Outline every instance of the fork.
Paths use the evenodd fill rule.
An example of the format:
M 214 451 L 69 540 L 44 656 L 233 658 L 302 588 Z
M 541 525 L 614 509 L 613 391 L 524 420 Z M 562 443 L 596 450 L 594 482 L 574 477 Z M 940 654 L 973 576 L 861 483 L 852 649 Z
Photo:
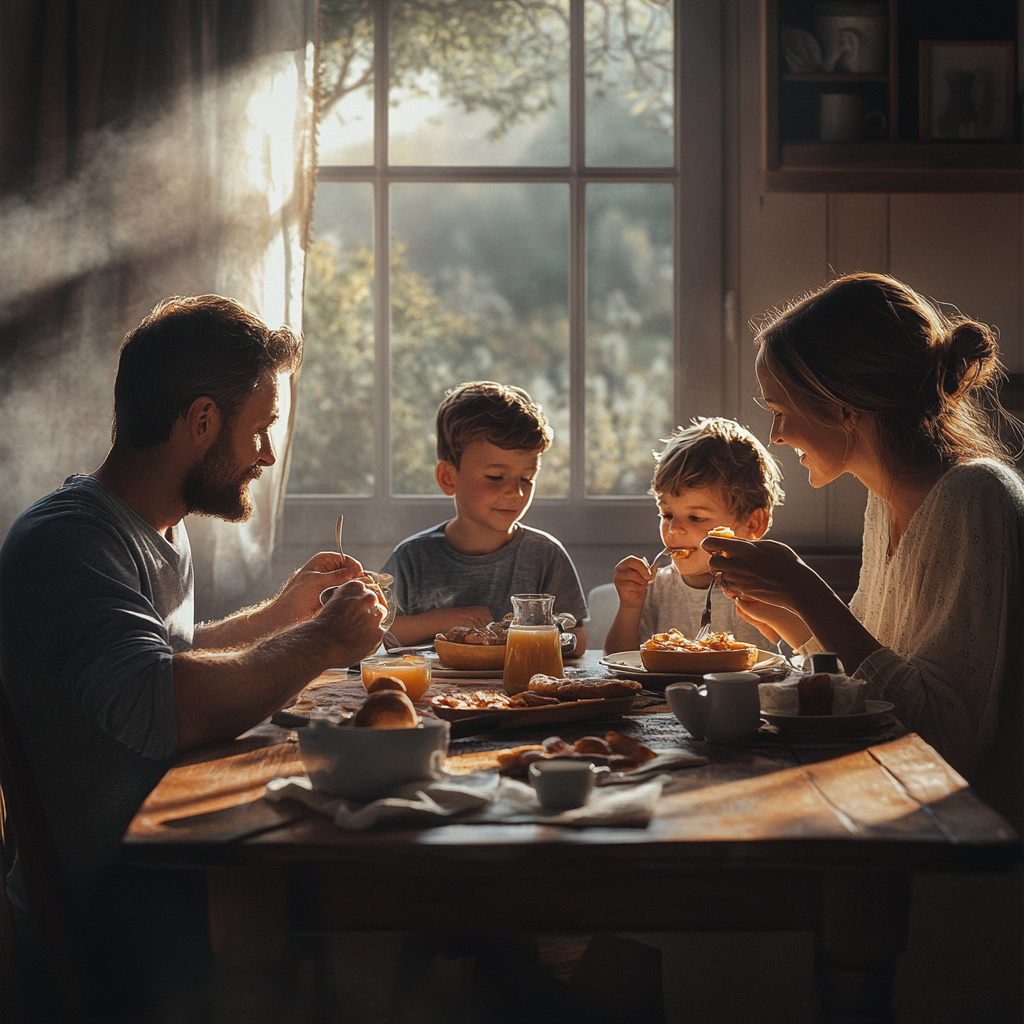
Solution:
M 713 573 L 710 585 L 707 592 L 705 608 L 701 616 L 701 625 L 695 639 L 699 642 L 703 640 L 712 632 L 711 621 L 711 606 L 712 592 L 720 577 L 720 573 Z

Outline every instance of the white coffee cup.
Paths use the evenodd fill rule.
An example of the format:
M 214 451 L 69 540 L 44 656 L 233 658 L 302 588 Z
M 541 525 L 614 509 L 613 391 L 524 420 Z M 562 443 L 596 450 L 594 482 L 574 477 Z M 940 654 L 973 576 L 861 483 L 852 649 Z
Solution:
M 703 687 L 687 682 L 671 684 L 665 691 L 668 702 L 674 714 L 692 736 L 705 739 L 713 743 L 731 743 L 740 742 L 757 732 L 760 722 L 759 676 L 751 672 L 705 673 Z
M 529 768 L 529 779 L 543 808 L 550 810 L 568 810 L 585 804 L 594 786 L 597 775 L 602 772 L 607 772 L 608 768 L 599 768 L 589 761 L 552 759 L 533 762 Z
M 887 122 L 884 114 L 880 111 L 870 111 L 867 102 L 857 93 L 823 93 L 820 97 L 820 124 L 819 137 L 822 142 L 854 142 L 863 139 L 869 130 L 876 132 L 878 137 L 884 133 Z M 877 122 L 876 128 L 871 127 L 872 122 Z

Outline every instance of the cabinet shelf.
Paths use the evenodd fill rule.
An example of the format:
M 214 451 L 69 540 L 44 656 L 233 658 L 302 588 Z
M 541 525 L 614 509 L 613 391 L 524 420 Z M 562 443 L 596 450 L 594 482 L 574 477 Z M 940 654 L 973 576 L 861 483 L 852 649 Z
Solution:
M 780 6 L 788 23 L 799 24 L 811 8 L 797 0 L 762 0 L 762 156 L 760 186 L 763 192 L 874 192 L 878 193 L 921 192 L 1024 192 L 1024 152 L 1020 143 L 990 142 L 947 143 L 910 140 L 916 133 L 915 124 L 899 125 L 900 80 L 916 73 L 915 67 L 899 67 L 897 0 L 887 0 L 886 9 L 889 27 L 888 70 L 886 74 L 789 72 L 780 65 Z M 818 142 L 817 98 L 835 84 L 862 95 L 867 107 L 880 110 L 886 115 L 884 139 L 852 142 Z M 903 0 L 912 14 L 914 0 Z M 908 88 L 916 88 L 916 76 Z

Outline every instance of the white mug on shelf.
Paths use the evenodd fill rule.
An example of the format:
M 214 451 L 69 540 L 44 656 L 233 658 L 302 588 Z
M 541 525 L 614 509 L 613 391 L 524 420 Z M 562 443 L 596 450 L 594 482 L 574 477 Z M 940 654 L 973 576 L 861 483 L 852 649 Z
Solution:
M 864 139 L 870 131 L 872 137 L 878 138 L 883 137 L 887 123 L 885 115 L 880 111 L 869 111 L 869 104 L 857 93 L 823 93 L 820 98 L 820 122 L 819 139 L 825 142 L 855 142 Z

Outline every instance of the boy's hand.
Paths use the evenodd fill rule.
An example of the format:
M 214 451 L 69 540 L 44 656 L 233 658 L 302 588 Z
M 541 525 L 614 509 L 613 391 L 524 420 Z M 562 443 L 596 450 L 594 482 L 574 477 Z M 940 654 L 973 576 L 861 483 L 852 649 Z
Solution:
M 642 608 L 647 595 L 648 587 L 656 572 L 645 560 L 636 556 L 629 556 L 617 564 L 614 571 L 613 582 L 616 589 L 621 607 L 630 608 Z

